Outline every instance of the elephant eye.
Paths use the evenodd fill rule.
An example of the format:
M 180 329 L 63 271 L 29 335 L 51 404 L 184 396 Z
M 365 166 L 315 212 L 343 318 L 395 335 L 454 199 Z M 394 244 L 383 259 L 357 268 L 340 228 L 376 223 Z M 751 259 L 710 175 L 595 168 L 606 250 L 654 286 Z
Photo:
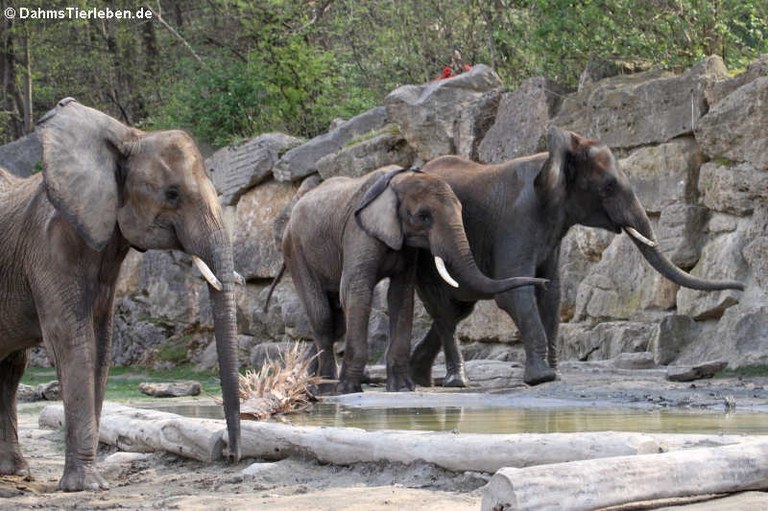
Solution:
M 176 186 L 172 186 L 167 188 L 165 192 L 165 197 L 167 201 L 177 207 L 180 196 L 179 190 Z
M 616 181 L 612 180 L 603 185 L 601 192 L 602 197 L 609 197 L 613 195 L 616 191 Z
M 431 215 L 428 211 L 420 210 L 411 215 L 413 222 L 419 225 L 427 226 L 431 225 L 432 219 Z

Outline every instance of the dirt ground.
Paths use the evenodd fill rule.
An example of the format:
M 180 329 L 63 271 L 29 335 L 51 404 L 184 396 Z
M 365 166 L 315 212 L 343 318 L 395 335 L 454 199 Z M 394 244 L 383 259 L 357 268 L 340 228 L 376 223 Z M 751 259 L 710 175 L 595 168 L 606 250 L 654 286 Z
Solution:
M 388 463 L 369 463 L 346 466 L 322 465 L 313 460 L 289 459 L 273 462 L 246 459 L 235 465 L 221 463 L 207 464 L 162 453 L 143 454 L 119 452 L 104 446 L 100 452 L 100 471 L 112 485 L 110 491 L 67 494 L 55 490 L 64 466 L 64 445 L 62 431 L 40 429 L 37 422 L 41 404 L 20 404 L 20 441 L 34 478 L 30 480 L 0 476 L 0 510 L 55 509 L 138 509 L 224 510 L 231 509 L 346 511 L 351 510 L 438 510 L 452 511 L 480 509 L 483 486 L 492 474 L 470 473 L 453 473 L 425 463 L 406 466 Z M 514 400 L 567 399 L 580 403 L 602 403 L 615 406 L 681 407 L 720 408 L 728 402 L 738 407 L 765 413 L 768 423 L 768 378 L 736 378 L 701 380 L 691 383 L 672 383 L 665 380 L 661 371 L 626 371 L 605 366 L 582 364 L 562 367 L 559 381 L 531 388 L 520 385 L 489 391 L 495 394 L 508 393 Z M 753 492 L 673 509 L 702 511 L 733 509 L 768 509 L 768 493 Z

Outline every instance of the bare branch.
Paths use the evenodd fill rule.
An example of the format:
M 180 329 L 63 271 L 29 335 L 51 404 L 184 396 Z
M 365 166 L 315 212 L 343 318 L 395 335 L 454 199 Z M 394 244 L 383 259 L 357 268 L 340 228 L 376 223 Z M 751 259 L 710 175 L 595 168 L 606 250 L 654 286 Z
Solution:
M 201 64 L 206 65 L 202 58 L 198 55 L 189 43 L 168 23 L 162 18 L 160 3 L 158 0 L 156 9 L 150 9 L 153 15 L 153 18 L 157 20 L 160 24 L 170 32 L 172 36 L 182 43 L 195 60 L 196 60 Z

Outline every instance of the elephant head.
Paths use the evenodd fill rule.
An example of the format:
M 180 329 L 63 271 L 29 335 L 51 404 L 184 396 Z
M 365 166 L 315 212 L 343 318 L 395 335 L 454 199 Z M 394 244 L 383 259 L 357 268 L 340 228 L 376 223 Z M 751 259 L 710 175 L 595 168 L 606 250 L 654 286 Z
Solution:
M 74 227 L 93 250 L 102 251 L 114 236 L 123 236 L 131 246 L 141 251 L 149 249 L 178 249 L 190 254 L 209 282 L 224 404 L 230 444 L 230 457 L 240 459 L 239 390 L 234 295 L 235 276 L 231 242 L 225 228 L 217 195 L 204 167 L 203 159 L 193 139 L 183 131 L 144 132 L 124 125 L 107 115 L 66 98 L 40 120 L 42 132 L 45 186 L 49 200 Z
M 395 251 L 405 246 L 427 249 L 433 254 L 436 268 L 441 277 L 450 285 L 457 288 L 464 284 L 474 292 L 490 296 L 518 287 L 530 285 L 546 285 L 547 279 L 520 277 L 496 280 L 489 278 L 480 271 L 475 262 L 464 228 L 461 203 L 446 182 L 437 176 L 416 171 L 405 172 L 403 168 L 383 174 L 368 190 L 355 211 L 358 224 L 369 235 L 376 238 Z M 456 279 L 449 273 L 448 266 L 455 272 Z
M 565 227 L 576 224 L 602 228 L 618 233 L 623 230 L 627 233 L 646 259 L 656 271 L 681 286 L 701 290 L 744 289 L 742 282 L 727 280 L 713 281 L 697 278 L 679 269 L 660 252 L 648 217 L 644 208 L 631 188 L 628 178 L 618 166 L 616 159 L 608 147 L 601 142 L 584 138 L 574 133 L 550 126 L 547 138 L 549 156 L 535 180 L 536 191 L 544 204 L 554 204 L 565 216 Z

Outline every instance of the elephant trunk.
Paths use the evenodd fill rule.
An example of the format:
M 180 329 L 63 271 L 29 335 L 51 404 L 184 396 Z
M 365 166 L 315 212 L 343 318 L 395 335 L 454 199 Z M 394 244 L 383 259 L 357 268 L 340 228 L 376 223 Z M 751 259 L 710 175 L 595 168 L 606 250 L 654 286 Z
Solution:
M 635 213 L 632 222 L 624 222 L 623 228 L 630 237 L 648 263 L 664 277 L 683 287 L 699 290 L 712 291 L 729 289 L 744 290 L 743 283 L 732 280 L 707 280 L 695 277 L 683 271 L 676 266 L 664 255 L 660 251 L 649 220 L 638 200 L 635 210 L 640 211 Z
M 450 234 L 439 238 L 450 240 L 449 244 L 439 243 L 430 243 L 430 248 L 435 258 L 435 264 L 439 274 L 450 286 L 460 288 L 464 286 L 471 292 L 486 296 L 492 296 L 515 288 L 532 285 L 544 286 L 548 281 L 544 279 L 525 277 L 514 277 L 496 280 L 488 277 L 479 269 L 471 251 L 463 226 L 459 225 L 450 228 Z M 448 268 L 456 274 L 452 276 Z
M 231 462 L 239 461 L 241 454 L 240 428 L 239 364 L 237 351 L 236 316 L 234 289 L 236 280 L 233 261 L 232 248 L 227 235 L 223 230 L 219 233 L 211 235 L 212 246 L 197 258 L 193 258 L 209 284 L 209 288 L 219 366 L 220 380 L 228 434 L 228 457 Z M 212 268 L 206 267 L 205 260 L 211 261 Z

